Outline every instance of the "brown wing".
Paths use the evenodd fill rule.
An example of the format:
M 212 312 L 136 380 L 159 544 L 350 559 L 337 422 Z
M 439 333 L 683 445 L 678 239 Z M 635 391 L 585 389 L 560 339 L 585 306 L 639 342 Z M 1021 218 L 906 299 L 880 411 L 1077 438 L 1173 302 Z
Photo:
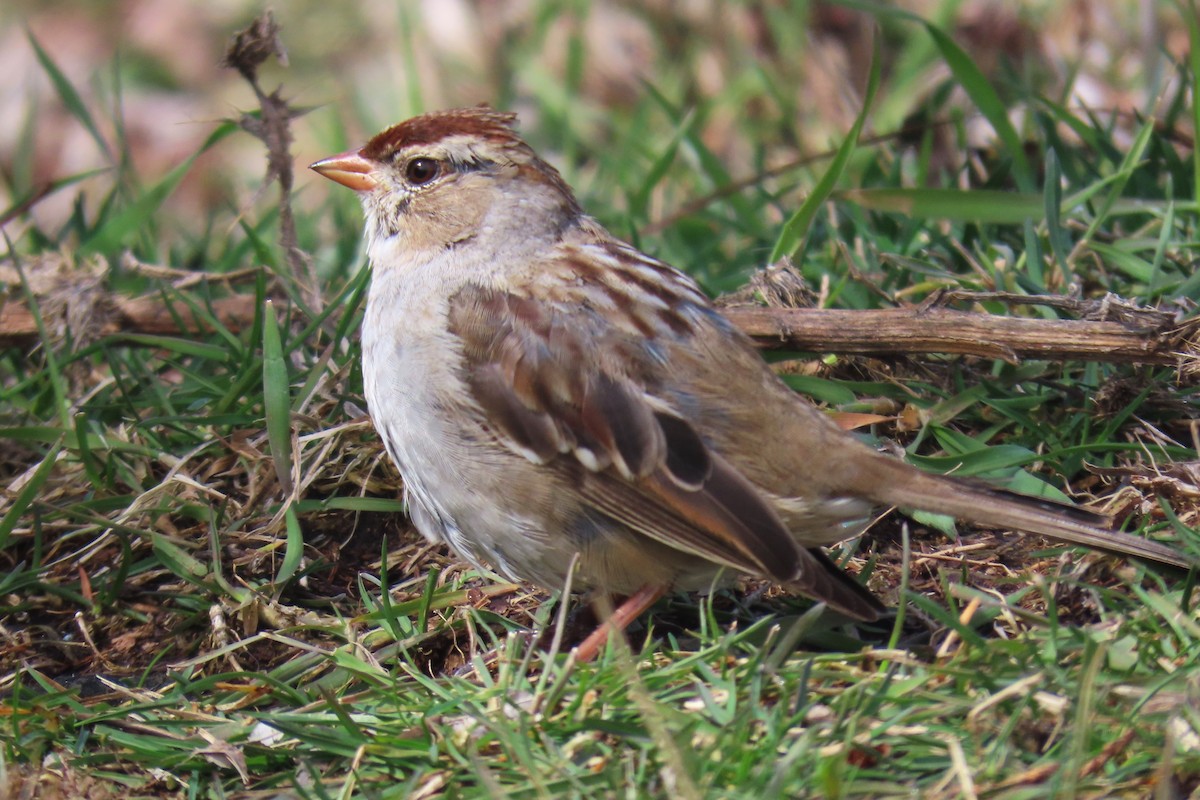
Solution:
M 510 448 L 535 462 L 559 470 L 574 482 L 585 501 L 601 513 L 656 541 L 739 571 L 772 577 L 858 617 L 875 618 L 880 607 L 862 588 L 823 560 L 798 545 L 754 486 L 706 444 L 691 425 L 654 395 L 656 349 L 650 339 L 610 325 L 584 303 L 568 309 L 551 302 L 470 286 L 450 300 L 450 329 L 462 341 L 466 381 L 492 432 Z M 619 355 L 603 361 L 595 352 Z

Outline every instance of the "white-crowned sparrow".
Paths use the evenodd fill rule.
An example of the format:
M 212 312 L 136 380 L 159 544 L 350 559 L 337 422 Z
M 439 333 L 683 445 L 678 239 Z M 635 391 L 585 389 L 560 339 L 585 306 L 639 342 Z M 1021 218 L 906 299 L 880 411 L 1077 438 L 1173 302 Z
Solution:
M 859 583 L 832 564 L 819 547 L 854 536 L 880 505 L 917 508 L 1181 567 L 1194 563 L 1165 544 L 1107 530 L 1101 515 L 949 477 L 931 475 L 863 445 L 780 381 L 744 337 L 716 311 L 690 277 L 616 239 L 583 212 L 561 176 L 514 133 L 513 114 L 475 107 L 427 114 L 397 124 L 358 149 L 316 162 L 313 170 L 358 192 L 365 211 L 372 279 L 362 333 L 364 386 L 374 424 L 403 475 L 411 518 L 426 538 L 447 542 L 470 562 L 550 588 L 561 587 L 576 556 L 575 587 L 637 597 L 646 606 L 666 588 L 704 589 L 722 569 L 770 578 L 856 618 L 874 619 L 882 607 Z

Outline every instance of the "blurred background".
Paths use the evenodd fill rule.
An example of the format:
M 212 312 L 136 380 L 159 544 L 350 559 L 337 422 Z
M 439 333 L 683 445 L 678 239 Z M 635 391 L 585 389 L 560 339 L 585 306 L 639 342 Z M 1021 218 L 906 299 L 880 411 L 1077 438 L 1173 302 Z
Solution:
M 906 10 L 940 26 L 965 48 L 1006 98 L 1018 127 L 1032 86 L 1044 97 L 1112 119 L 1118 138 L 1178 92 L 1171 64 L 1187 54 L 1187 34 L 1175 4 L 1142 0 L 1051 2 L 908 0 L 868 14 L 851 4 L 794 1 L 642 0 L 437 0 L 343 4 L 297 0 L 274 9 L 288 53 L 287 67 L 270 60 L 261 73 L 262 85 L 310 112 L 294 124 L 300 207 L 316 208 L 332 190 L 302 167 L 422 110 L 484 102 L 520 112 L 525 135 L 567 175 L 590 209 L 623 235 L 663 228 L 668 239 L 697 232 L 713 236 L 714 256 L 750 266 L 762 262 L 770 234 L 810 184 L 809 159 L 835 148 L 858 112 L 878 26 L 885 81 L 863 135 L 883 135 L 931 148 L 928 183 L 954 185 L 970 181 L 969 147 L 989 148 L 992 132 L 964 99 L 944 96 L 960 92 L 921 25 L 903 16 Z M 104 168 L 78 185 L 40 198 L 23 224 L 53 233 L 74 214 L 92 215 L 117 181 L 152 183 L 195 152 L 220 121 L 258 107 L 246 82 L 218 64 L 229 38 L 264 8 L 244 1 L 116 0 L 109 2 L 41 2 L 9 0 L 0 15 L 0 211 L 66 177 Z M 199 231 L 248 212 L 260 197 L 264 158 L 260 143 L 242 134 L 225 139 L 201 157 L 162 207 L 176 223 L 159 228 L 164 257 L 203 262 Z M 738 180 L 777 199 L 760 222 L 748 222 L 722 197 L 714 205 L 703 198 Z M 55 82 L 55 70 L 75 89 L 96 130 L 89 131 Z

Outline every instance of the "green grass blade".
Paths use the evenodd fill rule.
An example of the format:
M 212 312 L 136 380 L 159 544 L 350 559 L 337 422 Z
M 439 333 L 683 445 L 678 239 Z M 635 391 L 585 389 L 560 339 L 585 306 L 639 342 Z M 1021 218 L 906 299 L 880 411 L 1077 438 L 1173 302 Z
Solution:
M 669 141 L 647 171 L 641 185 L 630 199 L 630 213 L 637 220 L 645 215 L 651 195 L 660 182 L 664 178 L 675 159 L 680 145 L 686 136 L 691 135 L 695 117 L 695 113 L 686 113 L 683 117 L 675 122 L 675 129 Z
M 845 406 L 856 402 L 857 398 L 855 393 L 838 382 L 816 376 L 791 374 L 781 376 L 782 380 L 791 388 L 819 402 L 826 403 L 832 406 Z
M 153 550 L 164 566 L 177 576 L 191 583 L 204 586 L 209 575 L 209 570 L 205 563 L 194 557 L 181 547 L 170 540 L 167 536 L 152 532 L 151 537 Z
M 1062 285 L 1068 287 L 1071 283 L 1071 272 L 1068 258 L 1070 250 L 1067 234 L 1061 223 L 1060 215 L 1062 199 L 1059 165 L 1054 149 L 1050 149 L 1047 153 L 1045 167 L 1044 202 L 1047 237 L 1054 257 L 1063 276 Z
M 318 500 L 301 500 L 299 504 L 301 513 L 328 510 L 340 510 L 362 512 L 399 514 L 405 511 L 404 502 L 398 499 L 379 497 L 332 497 Z
M 50 79 L 60 99 L 70 114 L 86 129 L 109 162 L 116 162 L 113 154 L 107 142 L 101 134 L 95 120 L 78 92 L 39 43 L 31 31 L 27 31 L 27 37 L 40 64 Z
M 238 130 L 238 126 L 230 121 L 218 126 L 197 151 L 170 172 L 156 185 L 147 191 L 132 204 L 109 219 L 86 240 L 80 244 L 80 254 L 111 253 L 121 249 L 135 232 L 144 229 L 147 219 L 154 214 L 166 199 L 177 187 L 199 156 L 223 139 Z
M 976 106 L 992 126 L 1004 147 L 1012 158 L 1014 167 L 1014 178 L 1020 191 L 1030 193 L 1035 191 L 1033 171 L 1024 152 L 1024 144 L 1008 117 L 1008 108 L 971 57 L 938 27 L 926 21 L 924 25 L 952 73 Z
M 109 337 L 110 341 L 124 341 L 148 347 L 161 349 L 200 359 L 219 362 L 225 360 L 228 354 L 227 349 L 218 345 L 209 344 L 204 342 L 171 336 L 147 334 L 121 333 Z
M 833 191 L 858 143 L 860 135 L 873 102 L 880 82 L 881 62 L 878 41 L 876 44 L 862 108 L 846 137 L 838 148 L 832 162 L 801 206 L 783 225 L 770 257 L 770 263 L 775 264 L 785 257 L 793 257 L 799 250 L 817 212 Z
M 6 209 L 0 212 L 0 225 L 4 224 L 42 200 L 65 188 L 72 186 L 89 178 L 111 171 L 111 167 L 103 167 L 73 174 L 53 181 L 48 184 L 37 187 L 18 198 Z
M 267 300 L 263 332 L 263 390 L 266 425 L 277 477 L 285 494 L 291 495 L 293 487 L 292 474 L 293 459 L 290 414 L 291 406 L 289 376 L 273 301 Z
M 1162 271 L 1163 261 L 1168 245 L 1171 240 L 1175 224 L 1175 206 L 1173 202 L 1168 202 L 1166 213 L 1162 222 L 1159 237 L 1157 241 L 1151 266 L 1151 274 L 1146 286 L 1146 295 L 1151 298 L 1157 297 L 1163 290 Z M 1167 191 L 1166 195 L 1169 199 L 1173 193 L 1173 182 L 1169 174 L 1166 178 Z
M 1114 176 L 1109 189 L 1097 213 L 1090 223 L 1080 242 L 1090 244 L 1100 226 L 1106 222 L 1113 208 L 1121 196 L 1141 161 L 1152 138 L 1155 124 L 1153 118 L 1145 122 Z
M 1189 46 L 1188 76 L 1192 89 L 1192 100 L 1191 104 L 1193 131 L 1200 131 L 1200 103 L 1197 99 L 1200 95 L 1200 17 L 1194 0 L 1183 0 L 1178 4 L 1181 6 L 1188 30 Z M 1200 201 L 1200 148 L 1192 147 L 1193 175 L 1193 198 Z
M 958 476 L 974 476 L 1005 471 L 1024 466 L 1044 458 L 1044 457 L 1026 448 L 1016 445 L 998 445 L 967 453 L 945 456 L 926 456 L 908 455 L 908 460 L 924 469 L 941 473 L 952 473 Z
M 1041 223 L 1046 217 L 1045 195 L 979 189 L 913 188 L 893 188 L 848 189 L 832 193 L 836 198 L 852 202 L 874 211 L 903 214 L 916 219 L 941 219 L 1017 226 L 1027 220 Z M 1169 204 L 1177 211 L 1196 212 L 1196 204 L 1136 198 L 1123 198 L 1112 203 L 1107 209 L 1108 216 L 1153 213 L 1165 213 Z M 1110 176 L 1061 199 L 1059 210 L 1060 215 L 1076 209 L 1104 188 L 1120 181 L 1121 175 Z
M 835 193 L 839 198 L 851 201 L 871 210 L 904 214 L 917 219 L 941 219 L 982 222 L 996 224 L 1021 224 L 1027 219 L 1041 220 L 1046 210 L 1039 195 L 980 189 L 969 190 L 934 188 L 885 188 L 881 189 L 852 189 Z
M 96 490 L 106 489 L 107 482 L 102 478 L 98 463 L 98 460 L 91 447 L 91 438 L 88 434 L 86 427 L 88 420 L 87 414 L 78 411 L 75 415 L 75 442 L 77 454 L 87 476 L 89 484 Z
M 2 551 L 16 526 L 40 491 L 53 470 L 63 446 L 61 439 L 51 447 L 26 484 L 12 501 L 11 505 L 0 522 L 0 551 Z
M 295 574 L 301 563 L 304 550 L 304 541 L 302 529 L 300 525 L 295 504 L 290 504 L 285 511 L 286 541 L 283 560 L 273 582 L 279 587 L 287 583 Z
M 1103 244 L 1093 241 L 1088 248 L 1099 255 L 1108 263 L 1139 283 L 1148 286 L 1154 275 L 1154 269 L 1153 264 L 1115 245 Z
M 8 185 L 11 195 L 17 194 L 22 187 L 30 187 L 33 183 L 36 161 L 37 131 L 41 108 L 38 95 L 29 98 L 29 104 L 24 119 L 7 158 L 6 174 L 0 176 Z M 6 217 L 0 216 L 1 221 Z

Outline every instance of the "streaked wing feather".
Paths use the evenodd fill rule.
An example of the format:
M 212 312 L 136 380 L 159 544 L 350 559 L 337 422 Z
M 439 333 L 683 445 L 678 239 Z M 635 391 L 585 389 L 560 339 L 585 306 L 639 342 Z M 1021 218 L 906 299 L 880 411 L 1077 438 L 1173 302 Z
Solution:
M 690 489 L 673 480 L 662 470 L 649 477 L 642 488 L 661 504 L 705 533 L 703 541 L 691 545 L 707 557 L 707 551 L 724 551 L 737 554 L 740 568 L 782 581 L 794 578 L 799 565 L 799 550 L 787 529 L 753 486 L 722 458 L 710 453 L 711 472 L 700 490 Z M 654 536 L 652 531 L 644 531 L 647 535 Z
M 630 334 L 606 327 L 598 316 L 589 317 L 582 305 L 569 313 L 549 303 L 473 286 L 463 290 L 451 300 L 450 328 L 463 342 L 467 382 L 490 427 L 514 450 L 540 463 L 550 460 L 576 482 L 586 502 L 608 516 L 657 541 L 729 567 L 786 581 L 795 578 L 802 552 L 780 520 L 753 485 L 709 449 L 687 421 L 656 405 L 647 388 L 628 374 L 612 374 L 599 368 L 597 359 L 581 357 L 586 339 L 592 347 L 604 345 L 603 337 L 621 337 L 617 344 L 631 354 L 639 351 Z
M 488 364 L 471 371 L 468 382 L 475 397 L 498 429 L 504 431 L 513 447 L 535 463 L 545 464 L 555 457 L 572 449 L 576 443 L 569 430 L 556 424 L 549 414 L 532 409 L 520 400 L 519 396 L 505 380 L 500 367 Z
M 615 379 L 601 372 L 586 380 L 584 392 L 579 396 L 579 423 L 588 436 L 610 459 L 625 479 L 643 478 L 659 468 L 664 458 L 666 445 L 662 431 L 650 407 L 628 382 Z
M 708 449 L 691 425 L 671 414 L 660 413 L 656 415 L 658 423 L 665 437 L 667 449 L 665 466 L 668 476 L 681 488 L 694 491 L 702 488 L 712 473 L 713 466 Z
M 700 521 L 698 511 L 694 509 L 685 517 L 653 495 L 631 490 L 628 481 L 617 480 L 605 472 L 591 472 L 577 465 L 568 462 L 557 465 L 570 471 L 587 503 L 607 516 L 650 538 L 680 550 L 697 554 L 712 562 L 726 566 L 738 572 L 756 572 L 762 568 L 748 560 L 744 552 L 731 544 L 733 538 L 728 535 L 714 536 L 712 531 L 722 523 L 722 518 Z

